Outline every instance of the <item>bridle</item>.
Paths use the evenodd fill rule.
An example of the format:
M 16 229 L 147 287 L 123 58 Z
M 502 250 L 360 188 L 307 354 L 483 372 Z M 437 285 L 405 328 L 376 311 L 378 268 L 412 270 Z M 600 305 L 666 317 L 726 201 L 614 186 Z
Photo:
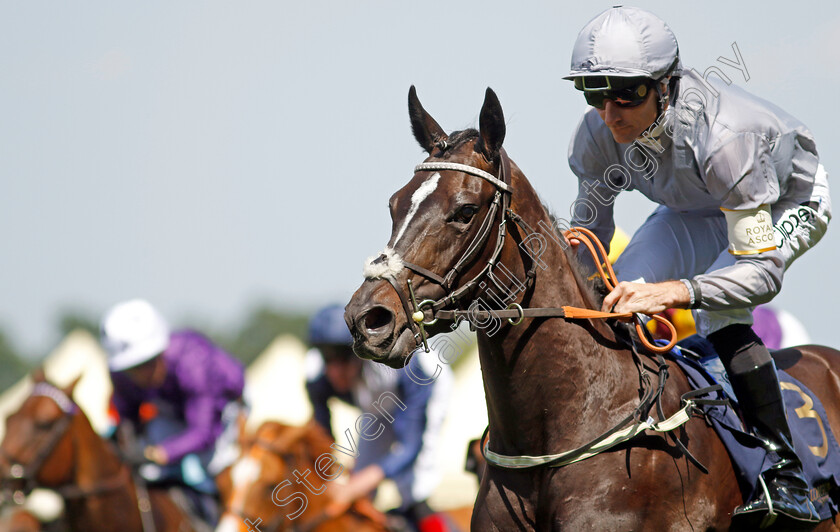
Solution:
M 43 382 L 36 384 L 31 396 L 50 397 L 62 411 L 62 417 L 52 424 L 49 431 L 43 439 L 45 443 L 40 447 L 28 464 L 24 464 L 0 448 L 0 454 L 9 462 L 9 471 L 0 479 L 0 483 L 4 486 L 13 486 L 17 489 L 12 489 L 12 500 L 17 504 L 22 504 L 26 496 L 39 486 L 36 479 L 44 464 L 60 441 L 66 434 L 78 407 L 59 389 L 47 383 Z
M 10 491 L 12 501 L 17 505 L 23 504 L 26 496 L 39 486 L 37 478 L 43 466 L 68 431 L 70 425 L 79 410 L 78 406 L 60 389 L 46 382 L 42 382 L 35 384 L 31 397 L 46 397 L 52 399 L 62 411 L 62 417 L 53 423 L 43 440 L 44 444 L 40 447 L 27 465 L 0 448 L 0 454 L 9 464 L 9 470 L 0 480 L 4 494 Z M 66 499 L 82 498 L 119 489 L 128 480 L 127 469 L 121 468 L 120 473 L 91 488 L 83 488 L 73 483 L 68 483 L 51 489 L 57 492 Z M 7 485 L 13 488 L 8 490 Z
M 503 248 L 506 234 L 506 215 L 511 212 L 509 208 L 512 192 L 510 185 L 510 160 L 502 147 L 499 154 L 499 176 L 497 177 L 483 170 L 464 164 L 444 162 L 428 162 L 417 165 L 414 169 L 415 173 L 423 171 L 457 171 L 482 178 L 495 186 L 496 190 L 492 201 L 475 237 L 461 256 L 445 275 L 441 276 L 422 266 L 403 260 L 402 264 L 410 270 L 437 284 L 442 288 L 445 295 L 437 300 L 427 299 L 417 303 L 411 279 L 407 280 L 408 294 L 398 283 L 394 275 L 384 276 L 397 293 L 408 318 L 408 322 L 414 334 L 416 347 L 424 346 L 425 350 L 429 351 L 425 327 L 435 324 L 442 316 L 436 314 L 446 306 L 455 305 L 464 297 L 472 291 L 493 268 L 497 262 Z M 456 289 L 452 289 L 454 282 L 465 266 L 469 264 L 484 247 L 492 232 L 497 213 L 500 217 L 495 248 L 485 266 L 473 279 Z M 431 309 L 433 317 L 432 321 L 425 321 L 424 308 Z M 532 268 L 533 274 L 528 276 L 531 282 L 535 273 L 536 262 Z M 385 256 L 381 255 L 374 263 L 385 260 Z M 491 274 L 490 279 L 497 282 Z
M 505 242 L 507 221 L 512 221 L 529 235 L 535 232 L 524 219 L 510 208 L 513 191 L 510 185 L 511 163 L 503 147 L 499 149 L 499 175 L 495 176 L 481 169 L 465 164 L 446 162 L 424 162 L 414 168 L 415 173 L 425 171 L 456 171 L 479 177 L 492 184 L 496 190 L 487 213 L 472 241 L 460 258 L 445 275 L 441 276 L 424 267 L 401 259 L 404 267 L 440 286 L 445 295 L 436 300 L 424 299 L 418 303 L 411 280 L 406 280 L 407 292 L 399 284 L 394 274 L 380 276 L 391 284 L 400 300 L 407 317 L 407 322 L 415 338 L 415 349 L 423 346 L 426 352 L 430 352 L 425 327 L 434 325 L 439 319 L 457 321 L 461 319 L 485 320 L 491 317 L 505 318 L 515 327 L 527 318 L 599 319 L 614 318 L 635 318 L 637 332 L 644 347 L 655 353 L 667 353 L 676 344 L 677 336 L 675 328 L 666 318 L 656 315 L 651 318 L 666 325 L 671 333 L 671 340 L 664 346 L 648 340 L 641 317 L 630 313 L 604 312 L 568 306 L 545 308 L 524 308 L 518 303 L 511 303 L 503 310 L 478 310 L 478 300 L 471 303 L 468 310 L 448 310 L 468 294 L 487 277 L 504 294 L 509 289 L 501 285 L 495 275 L 488 275 L 497 264 Z M 616 277 L 606 257 L 606 253 L 596 236 L 587 229 L 576 227 L 566 232 L 566 236 L 580 239 L 592 253 L 599 272 L 609 288 Z M 497 214 L 500 218 L 495 248 L 483 269 L 469 281 L 457 289 L 451 289 L 457 277 L 484 247 L 491 235 Z M 533 257 L 522 288 L 527 291 L 534 285 L 538 262 Z M 388 259 L 383 253 L 373 264 Z M 432 320 L 426 321 L 426 309 L 431 311 Z M 608 273 L 604 271 L 599 254 L 603 257 Z

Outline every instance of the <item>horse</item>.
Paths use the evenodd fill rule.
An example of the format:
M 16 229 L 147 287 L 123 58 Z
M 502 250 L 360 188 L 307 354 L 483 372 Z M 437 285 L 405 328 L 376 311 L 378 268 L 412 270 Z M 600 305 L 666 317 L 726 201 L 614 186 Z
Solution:
M 19 509 L 0 519 L 0 531 L 11 532 L 42 532 L 41 522 L 31 513 L 23 509 Z
M 37 486 L 54 490 L 63 497 L 65 505 L 64 519 L 71 531 L 98 532 L 186 532 L 194 530 L 189 519 L 174 503 L 163 489 L 148 489 L 134 482 L 129 466 L 122 462 L 112 447 L 95 432 L 85 414 L 71 398 L 78 379 L 63 389 L 48 382 L 40 369 L 33 374 L 34 388 L 18 410 L 7 418 L 5 436 L 0 446 L 3 489 L 14 491 L 16 501 Z
M 353 335 L 356 355 L 399 368 L 436 333 L 454 330 L 449 321 L 467 319 L 476 330 L 489 422 L 486 454 L 538 457 L 583 447 L 639 411 L 640 397 L 670 374 L 660 399 L 663 412 L 678 412 L 682 395 L 691 390 L 686 375 L 670 360 L 655 364 L 648 355 L 637 355 L 622 338 L 622 329 L 601 319 L 564 319 L 558 305 L 600 310 L 600 299 L 577 265 L 575 256 L 522 171 L 504 152 L 505 121 L 497 95 L 488 87 L 479 117 L 479 127 L 447 134 L 421 104 L 413 86 L 409 91 L 409 114 L 414 137 L 428 155 L 405 185 L 389 198 L 392 232 L 385 250 L 365 265 L 365 279 L 346 306 L 345 319 Z M 715 431 L 695 415 L 668 438 L 649 431 L 583 460 L 559 467 L 504 468 L 490 465 L 481 480 L 471 524 L 473 530 L 729 530 L 733 509 L 744 502 L 732 463 Z M 820 346 L 800 346 L 780 366 L 811 389 L 828 408 L 829 423 L 835 434 L 840 428 L 840 351 Z M 825 520 L 817 530 L 837 530 L 838 521 Z M 708 475 L 699 470 L 682 447 L 708 468 Z
M 333 458 L 324 458 L 331 453 L 332 439 L 313 421 L 301 427 L 286 425 L 268 420 L 261 425 L 253 436 L 244 434 L 244 422 L 240 426 L 240 444 L 243 449 L 238 460 L 216 478 L 222 498 L 224 509 L 217 532 L 252 532 L 257 529 L 266 532 L 290 531 L 301 532 L 339 532 L 349 530 L 361 532 L 385 532 L 385 516 L 376 510 L 369 499 L 356 500 L 349 508 L 333 505 L 326 488 L 327 483 L 338 478 L 343 471 Z

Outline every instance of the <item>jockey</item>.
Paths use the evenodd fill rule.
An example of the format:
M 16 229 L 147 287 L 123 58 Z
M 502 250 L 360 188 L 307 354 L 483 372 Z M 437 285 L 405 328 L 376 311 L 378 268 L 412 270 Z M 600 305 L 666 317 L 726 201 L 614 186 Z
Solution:
M 242 397 L 244 373 L 242 364 L 198 332 L 185 330 L 171 332 L 164 318 L 145 300 L 132 300 L 118 304 L 107 312 L 101 323 L 101 342 L 107 353 L 113 389 L 112 402 L 121 424 L 128 423 L 134 428 L 146 459 L 153 463 L 141 466 L 140 473 L 148 482 L 183 482 L 196 492 L 212 496 L 217 494 L 214 477 L 236 458 L 236 420 L 243 406 Z M 197 497 L 204 517 L 213 518 L 207 512 L 208 497 Z
M 356 357 L 352 349 L 353 339 L 344 320 L 344 309 L 336 304 L 321 309 L 312 318 L 309 325 L 309 340 L 312 347 L 306 357 L 307 391 L 314 410 L 314 418 L 328 433 L 333 434 L 328 399 L 334 397 L 377 417 L 385 430 L 371 439 L 357 434 L 358 452 L 353 472 L 347 484 L 329 483 L 333 500 L 348 503 L 373 491 L 384 478 L 394 480 L 402 500 L 398 513 L 408 519 L 419 532 L 445 532 L 452 529 L 446 518 L 430 509 L 426 502 L 439 482 L 440 475 L 434 459 L 453 381 L 451 369 L 446 365 L 436 365 L 437 353 L 418 352 L 407 368 L 395 370 L 384 365 Z M 346 447 L 345 434 L 341 432 L 339 442 Z M 347 427 L 352 434 L 357 427 Z
M 718 352 L 738 398 L 748 427 L 764 444 L 776 464 L 761 477 L 757 497 L 734 510 L 739 519 L 762 519 L 771 507 L 792 520 L 809 523 L 818 520 L 799 459 L 795 454 L 775 367 L 766 348 L 750 327 L 752 307 L 770 300 L 780 291 L 784 272 L 792 262 L 822 238 L 831 216 L 826 173 L 820 163 L 812 135 L 805 125 L 777 107 L 742 90 L 681 68 L 676 37 L 661 19 L 638 8 L 614 7 L 598 15 L 582 29 L 575 42 L 569 76 L 591 107 L 580 120 L 569 149 L 569 163 L 579 182 L 579 193 L 573 208 L 572 224 L 590 228 L 606 243 L 614 232 L 613 201 L 621 190 L 637 190 L 659 205 L 634 236 L 614 266 L 620 283 L 604 300 L 603 310 L 651 314 L 670 308 L 693 308 L 698 333 L 710 340 Z

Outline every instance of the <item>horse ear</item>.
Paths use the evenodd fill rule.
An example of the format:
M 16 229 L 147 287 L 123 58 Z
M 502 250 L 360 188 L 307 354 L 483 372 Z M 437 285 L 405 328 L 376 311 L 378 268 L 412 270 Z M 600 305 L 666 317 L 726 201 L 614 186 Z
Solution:
M 82 375 L 78 375 L 68 386 L 62 389 L 67 396 L 72 398 L 74 390 L 78 384 L 82 377 Z
M 32 373 L 31 377 L 36 384 L 46 382 L 46 378 L 43 366 L 38 366 Z
M 416 140 L 427 153 L 431 153 L 435 145 L 438 141 L 448 138 L 441 126 L 428 114 L 421 104 L 417 96 L 415 87 L 412 85 L 409 91 L 408 104 L 412 130 Z
M 485 94 L 485 99 L 480 114 L 479 122 L 480 138 L 475 147 L 477 152 L 483 154 L 488 161 L 494 160 L 498 155 L 504 140 L 506 129 L 502 108 L 497 96 L 493 90 L 488 87 Z

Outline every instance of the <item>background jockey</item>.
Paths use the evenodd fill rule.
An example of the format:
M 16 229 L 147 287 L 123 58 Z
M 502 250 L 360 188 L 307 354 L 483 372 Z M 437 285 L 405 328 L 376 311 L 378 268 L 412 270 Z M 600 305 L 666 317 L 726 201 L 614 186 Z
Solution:
M 347 427 L 356 439 L 359 454 L 348 484 L 329 483 L 334 500 L 348 502 L 371 492 L 386 478 L 394 481 L 403 500 L 398 512 L 405 517 L 421 532 L 445 532 L 453 528 L 444 515 L 433 513 L 426 501 L 441 479 L 435 459 L 440 432 L 453 383 L 453 376 L 447 364 L 438 365 L 436 352 L 415 354 L 408 368 L 395 370 L 384 365 L 356 357 L 352 350 L 353 339 L 344 321 L 344 309 L 337 304 L 320 309 L 312 318 L 309 325 L 309 338 L 312 348 L 306 355 L 307 389 L 317 422 L 332 434 L 330 410 L 327 403 L 329 398 L 335 397 L 378 417 L 386 429 L 378 437 L 367 439 L 359 437 L 355 427 Z M 339 433 L 338 441 L 346 447 L 345 434 Z M 392 421 L 381 413 L 381 408 L 386 408 Z M 389 394 L 393 394 L 402 404 L 396 403 Z M 442 369 L 434 378 L 437 366 Z
M 811 523 L 819 519 L 808 497 L 808 485 L 794 451 L 774 365 L 765 346 L 750 328 L 752 306 L 767 302 L 779 292 L 786 268 L 823 236 L 831 216 L 827 177 L 820 163 L 812 135 L 804 124 L 775 106 L 744 91 L 681 69 L 677 40 L 664 21 L 638 8 L 616 7 L 603 12 L 584 27 L 575 43 L 568 77 L 592 107 L 580 120 L 569 149 L 569 162 L 580 183 L 572 223 L 590 228 L 607 243 L 614 229 L 613 200 L 622 190 L 637 190 L 660 205 L 635 234 L 615 266 L 620 283 L 604 300 L 604 311 L 654 313 L 669 308 L 693 308 L 698 332 L 714 343 L 743 407 L 746 422 L 777 462 L 761 476 L 755 498 L 735 510 L 736 519 L 761 520 L 771 504 L 789 519 Z
M 214 476 L 235 460 L 238 454 L 236 420 L 241 409 L 244 374 L 242 364 L 198 332 L 187 330 L 171 332 L 167 323 L 157 310 L 144 300 L 130 300 L 116 305 L 106 313 L 101 324 L 101 342 L 107 353 L 113 388 L 113 406 L 117 412 L 120 424 L 130 424 L 145 457 L 152 463 L 141 466 L 140 473 L 147 480 L 153 482 L 181 482 L 195 490 L 186 492 L 199 504 L 199 514 L 211 521 L 215 520 L 214 507 L 208 497 L 216 494 Z

